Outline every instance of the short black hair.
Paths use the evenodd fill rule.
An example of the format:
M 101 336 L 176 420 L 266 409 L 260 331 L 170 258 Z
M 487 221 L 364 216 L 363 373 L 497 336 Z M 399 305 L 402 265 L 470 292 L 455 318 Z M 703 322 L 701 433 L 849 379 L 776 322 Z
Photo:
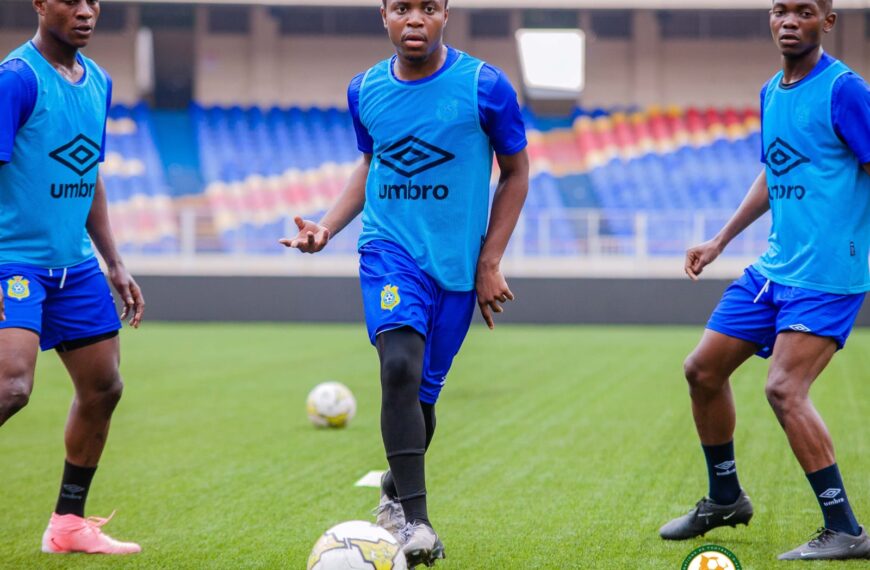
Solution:
M 388 0 L 382 0 L 382 4 L 385 9 Z M 449 0 L 444 0 L 444 5 L 447 9 Z
M 815 0 L 816 3 L 822 11 L 824 15 L 829 15 L 833 10 L 833 0 Z M 776 0 L 774 0 L 775 4 Z M 386 2 L 386 0 L 383 1 Z

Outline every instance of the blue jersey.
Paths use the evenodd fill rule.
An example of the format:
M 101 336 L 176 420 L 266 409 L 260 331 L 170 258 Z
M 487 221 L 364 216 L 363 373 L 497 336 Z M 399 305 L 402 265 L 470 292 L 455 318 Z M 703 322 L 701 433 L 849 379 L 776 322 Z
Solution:
M 520 152 L 526 145 L 524 130 L 511 143 L 508 136 L 493 137 L 484 129 L 479 98 L 480 77 L 485 63 L 464 53 L 452 50 L 453 54 L 437 73 L 420 81 L 402 82 L 392 73 L 393 60 L 385 60 L 368 70 L 359 81 L 358 110 L 354 110 L 354 99 L 350 97 L 352 113 L 358 117 L 359 127 L 371 140 L 369 151 L 360 140 L 361 150 L 374 154 L 367 181 L 360 247 L 375 240 L 386 240 L 403 248 L 421 269 L 447 291 L 468 291 L 473 289 L 478 256 L 486 233 L 493 148 L 504 154 Z M 515 93 L 511 88 L 510 100 L 501 102 L 503 107 L 519 110 Z M 488 127 L 500 133 L 497 122 Z
M 861 129 L 848 128 L 849 137 L 858 142 L 849 143 L 834 121 L 838 111 L 833 106 L 834 87 L 853 71 L 840 62 L 833 60 L 794 85 L 782 85 L 782 71 L 769 82 L 764 94 L 762 132 L 770 206 L 773 218 L 768 250 L 755 265 L 760 273 L 775 283 L 843 295 L 870 291 L 870 269 L 867 264 L 870 253 L 870 176 L 861 167 L 870 157 L 865 155 L 869 137 L 866 122 Z
M 480 123 L 483 129 L 488 135 L 493 148 L 497 154 L 512 155 L 524 149 L 527 145 L 524 122 L 517 100 L 517 95 L 506 74 L 490 64 L 484 63 L 480 70 L 478 81 L 478 102 Z M 359 91 L 365 73 L 361 73 L 352 80 L 348 89 L 348 104 L 356 133 L 358 149 L 363 153 L 372 154 L 374 144 L 370 134 L 359 119 Z M 447 70 L 459 59 L 461 52 L 447 45 L 447 57 L 441 69 L 430 77 L 411 82 L 400 82 L 404 84 L 419 84 L 431 81 Z M 394 73 L 391 65 L 390 72 Z
M 104 154 L 103 145 L 111 85 L 108 76 L 93 62 L 79 54 L 78 59 L 84 70 L 83 77 L 75 85 L 64 79 L 40 53 L 32 43 L 28 42 L 11 53 L 0 67 L 0 178 L 0 263 L 21 263 L 44 267 L 70 267 L 93 257 L 93 249 L 85 227 L 96 187 L 98 164 Z

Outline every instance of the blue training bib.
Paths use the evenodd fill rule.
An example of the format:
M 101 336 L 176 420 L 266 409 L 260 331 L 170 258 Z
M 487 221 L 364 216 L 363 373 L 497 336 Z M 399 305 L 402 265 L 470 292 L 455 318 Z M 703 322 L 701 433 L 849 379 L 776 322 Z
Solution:
M 71 84 L 56 71 L 29 41 L 11 53 L 5 60 L 20 59 L 31 67 L 38 81 L 37 99 L 31 116 L 16 134 L 11 162 L 0 168 L 0 263 L 22 263 L 45 267 L 71 267 L 95 255 L 85 226 L 95 191 L 107 108 L 108 81 L 101 69 L 83 55 L 80 59 L 85 68 L 85 75 L 79 83 Z
M 763 130 L 767 181 L 772 220 L 769 248 L 754 266 L 767 278 L 780 284 L 838 294 L 854 294 L 870 291 L 870 271 L 867 266 L 870 253 L 870 179 L 855 155 L 836 133 L 832 121 L 832 90 L 837 78 L 851 71 L 843 63 L 836 61 L 821 73 L 791 87 L 781 86 L 782 71 L 771 80 L 764 99 Z
M 359 246 L 381 238 L 394 243 L 406 250 L 418 266 L 447 291 L 468 291 L 474 288 L 476 266 L 487 225 L 493 152 L 488 136 L 480 125 L 478 102 L 478 78 L 483 62 L 460 51 L 459 60 L 430 80 L 408 83 L 399 82 L 390 71 L 391 59 L 380 62 L 365 73 L 360 92 L 360 119 L 374 140 L 373 156 L 366 187 L 366 201 L 362 217 L 363 225 Z

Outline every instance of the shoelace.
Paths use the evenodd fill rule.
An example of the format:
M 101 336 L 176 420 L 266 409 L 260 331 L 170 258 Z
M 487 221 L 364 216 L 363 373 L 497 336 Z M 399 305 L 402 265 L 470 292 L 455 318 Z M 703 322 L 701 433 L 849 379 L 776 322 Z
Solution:
M 814 534 L 814 536 L 808 543 L 808 547 L 813 548 L 822 546 L 831 539 L 835 536 L 835 532 L 831 530 L 824 527 L 820 527 Z
M 694 508 L 689 510 L 689 513 L 694 513 L 694 518 L 698 518 L 701 508 L 702 505 L 707 502 L 708 499 L 705 497 L 701 498 L 696 504 Z
M 388 511 L 392 514 L 402 507 L 400 504 L 394 501 L 388 501 L 380 504 L 372 510 L 372 513 L 377 516 L 383 513 Z
M 115 515 L 116 511 L 114 511 L 106 518 L 91 516 L 84 519 L 87 525 L 91 528 L 100 532 L 102 532 L 99 529 L 108 523 Z
M 403 528 L 399 530 L 399 537 L 402 544 L 406 543 L 414 533 L 419 525 L 414 523 L 407 523 Z

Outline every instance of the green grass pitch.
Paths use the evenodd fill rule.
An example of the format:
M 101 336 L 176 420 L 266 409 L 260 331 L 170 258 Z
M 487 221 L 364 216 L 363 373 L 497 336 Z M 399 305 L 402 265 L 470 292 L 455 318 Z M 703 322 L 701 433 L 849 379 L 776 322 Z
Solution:
M 40 357 L 32 403 L 0 431 L 0 568 L 304 568 L 310 547 L 327 527 L 344 520 L 369 518 L 378 491 L 352 486 L 363 473 L 386 466 L 379 434 L 379 393 L 376 356 L 360 325 L 149 324 L 122 336 L 125 391 L 88 504 L 89 515 L 118 514 L 105 530 L 116 537 L 141 542 L 144 553 L 124 559 L 41 555 L 38 543 L 56 498 L 63 458 L 62 431 L 72 389 L 55 354 Z M 765 362 L 754 358 L 733 378 L 738 408 L 737 450 L 741 481 L 754 500 L 757 515 L 749 528 L 720 529 L 699 540 L 665 544 L 656 536 L 659 525 L 691 507 L 707 490 L 704 463 L 692 422 L 680 364 L 701 334 L 701 327 L 528 327 L 499 325 L 493 333 L 475 326 L 455 364 L 438 409 L 438 430 L 427 462 L 430 514 L 446 545 L 448 558 L 437 566 L 448 569 L 676 569 L 695 546 L 713 542 L 733 550 L 747 569 L 779 568 L 775 555 L 804 541 L 821 522 L 817 504 L 763 395 Z M 870 331 L 858 330 L 822 377 L 812 394 L 832 432 L 848 489 L 859 518 L 870 522 Z M 327 431 L 310 427 L 304 411 L 305 395 L 315 383 L 329 379 L 344 381 L 358 397 L 358 415 L 347 430 Z M 866 564 L 815 564 L 811 568 L 866 568 Z

